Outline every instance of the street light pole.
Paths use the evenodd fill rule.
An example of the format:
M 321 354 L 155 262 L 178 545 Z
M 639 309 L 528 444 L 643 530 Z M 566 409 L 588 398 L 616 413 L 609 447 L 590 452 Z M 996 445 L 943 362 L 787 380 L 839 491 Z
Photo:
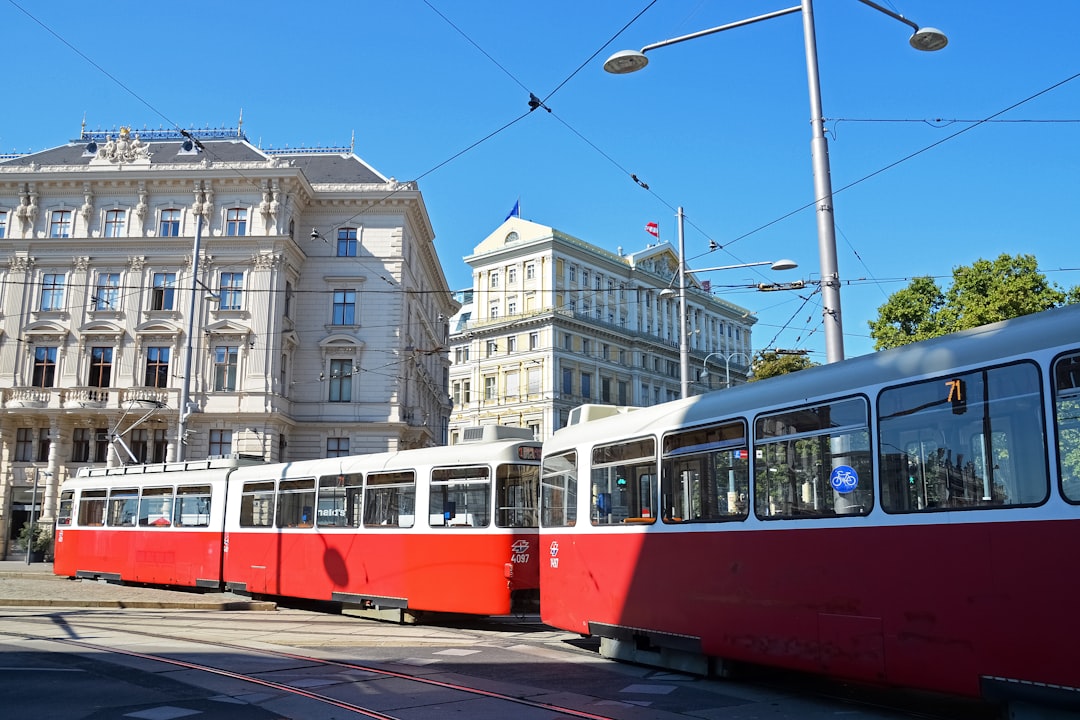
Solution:
M 677 209 L 678 245 L 679 266 L 678 271 L 679 295 L 679 341 L 681 398 L 689 397 L 689 358 L 686 289 L 686 274 L 684 228 L 684 216 L 683 207 L 679 205 Z
M 752 358 L 741 351 L 734 351 L 727 354 L 720 352 L 715 352 L 711 353 L 704 358 L 703 363 L 702 379 L 706 379 L 708 375 L 708 371 L 707 364 L 709 359 L 714 356 L 720 356 L 724 358 L 725 362 L 725 388 L 731 388 L 730 371 L 730 360 L 734 357 L 741 356 L 746 359 L 748 368 L 752 367 Z
M 683 226 L 683 208 L 678 207 L 679 231 L 679 251 L 677 280 L 678 284 L 679 341 L 681 398 L 685 398 L 690 396 L 689 343 L 687 321 L 686 276 L 693 273 L 746 268 L 767 265 L 773 270 L 785 270 L 799 267 L 794 261 L 787 259 L 775 261 L 762 261 L 696 269 L 686 268 Z M 667 298 L 675 295 L 669 287 L 659 293 L 659 298 Z
M 837 263 L 831 182 L 827 142 L 825 137 L 812 0 L 802 0 L 800 5 L 647 45 L 640 51 L 623 50 L 614 54 L 604 63 L 604 70 L 614 74 L 624 74 L 642 69 L 649 63 L 644 53 L 654 49 L 797 12 L 802 13 L 810 103 L 812 133 L 811 148 L 817 222 L 823 313 L 827 362 L 841 361 L 844 356 L 839 273 Z M 930 27 L 921 27 L 900 15 L 869 0 L 857 1 L 915 29 L 908 42 L 913 48 L 924 51 L 936 51 L 946 46 L 948 40 L 941 31 Z
M 175 461 L 185 461 L 185 450 L 187 422 L 191 412 L 190 390 L 193 367 L 194 336 L 197 323 L 196 313 L 198 292 L 200 283 L 198 278 L 199 266 L 199 258 L 203 225 L 203 216 L 201 210 L 197 215 L 195 236 L 193 248 L 191 290 L 186 332 L 187 336 L 184 372 L 180 396 Z

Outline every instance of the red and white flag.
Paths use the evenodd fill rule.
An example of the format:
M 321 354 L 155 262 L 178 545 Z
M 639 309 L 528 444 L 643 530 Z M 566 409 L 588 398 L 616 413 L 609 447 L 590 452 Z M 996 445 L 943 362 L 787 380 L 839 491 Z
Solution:
M 659 227 L 657 222 L 650 222 L 645 225 L 645 230 L 652 235 L 657 238 L 659 238 Z

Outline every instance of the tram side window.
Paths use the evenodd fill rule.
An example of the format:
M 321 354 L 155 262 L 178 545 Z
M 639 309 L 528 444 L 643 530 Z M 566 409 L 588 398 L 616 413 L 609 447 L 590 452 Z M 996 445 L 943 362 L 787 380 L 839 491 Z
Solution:
M 268 528 L 273 526 L 275 488 L 273 481 L 254 481 L 244 483 L 242 490 L 240 513 L 240 527 L 263 527 Z
M 429 523 L 431 527 L 488 527 L 490 520 L 490 502 L 491 490 L 490 469 L 486 466 L 472 466 L 468 467 L 436 468 L 432 470 L 430 488 Z
M 663 440 L 664 454 L 662 469 L 661 489 L 663 521 L 669 523 L 692 522 L 715 522 L 745 519 L 748 515 L 749 479 L 749 456 L 745 424 L 739 421 L 667 435 Z
M 644 438 L 617 444 L 598 446 L 593 449 L 591 481 L 592 493 L 591 518 L 593 525 L 607 525 L 632 522 L 641 523 L 655 523 L 655 499 L 657 474 L 656 445 L 654 438 Z
M 898 513 L 970 509 L 1038 504 L 1046 499 L 1050 488 L 1039 374 L 1036 364 L 1026 362 L 946 376 L 881 391 L 878 402 L 882 505 L 887 512 Z
M 109 496 L 109 507 L 107 523 L 110 527 L 134 526 L 136 521 L 138 501 L 138 494 L 135 488 L 113 489 Z
M 177 488 L 174 508 L 173 525 L 180 527 L 210 527 L 211 495 L 211 485 L 195 485 L 183 486 Z
M 372 473 L 367 476 L 365 486 L 364 509 L 364 527 L 391 527 L 408 528 L 414 526 L 415 516 L 415 502 L 416 488 L 415 473 L 410 471 Z
M 754 510 L 757 517 L 765 520 L 865 515 L 871 511 L 874 501 L 874 487 L 870 456 L 867 402 L 864 398 L 855 397 L 759 416 L 755 422 Z
M 281 480 L 278 489 L 278 501 L 276 525 L 280 528 L 309 528 L 314 526 L 315 488 L 315 478 L 307 478 L 296 480 Z
M 535 528 L 538 524 L 537 504 L 539 500 L 540 470 L 538 465 L 500 464 L 496 469 L 496 500 L 497 504 L 496 525 L 500 527 Z
M 81 494 L 78 507 L 78 525 L 83 526 L 104 526 L 107 491 L 102 489 L 100 490 L 84 490 Z
M 564 527 L 576 525 L 578 472 L 576 452 L 568 452 L 543 458 L 541 474 L 541 526 L 546 527 Z
M 1057 359 L 1054 366 L 1054 398 L 1057 421 L 1057 441 L 1059 469 L 1064 497 L 1071 502 L 1080 503 L 1080 353 Z
M 158 487 L 154 488 L 143 488 L 140 500 L 138 525 L 148 527 L 167 527 L 171 525 L 172 509 L 174 496 L 172 487 Z
M 363 491 L 361 473 L 323 476 L 319 480 L 317 517 L 316 521 L 319 527 L 330 527 L 353 528 L 360 527 L 362 520 L 362 503 Z
M 66 490 L 61 492 L 58 508 L 57 517 L 57 526 L 68 526 L 71 524 L 73 509 L 74 492 L 70 490 Z

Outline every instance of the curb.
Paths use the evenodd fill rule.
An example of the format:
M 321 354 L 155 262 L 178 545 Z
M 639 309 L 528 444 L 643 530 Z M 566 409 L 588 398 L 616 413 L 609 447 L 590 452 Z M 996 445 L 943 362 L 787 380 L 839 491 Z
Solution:
M 253 611 L 268 612 L 277 610 L 277 603 L 264 601 L 223 601 L 219 602 L 193 601 L 111 600 L 78 600 L 0 599 L 0 607 L 55 607 L 59 608 L 88 607 L 128 609 L 173 609 L 196 610 L 241 611 Z

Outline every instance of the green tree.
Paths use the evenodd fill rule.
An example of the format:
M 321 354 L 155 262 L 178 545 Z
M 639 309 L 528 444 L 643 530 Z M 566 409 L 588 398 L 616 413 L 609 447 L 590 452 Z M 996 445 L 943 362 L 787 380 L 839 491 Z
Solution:
M 994 261 L 980 259 L 969 266 L 954 267 L 951 286 L 944 292 L 931 277 L 916 277 L 909 286 L 893 294 L 879 309 L 878 318 L 868 323 L 877 350 L 887 349 L 969 328 L 1041 311 L 1080 300 L 1080 286 L 1064 291 L 1049 281 L 1039 270 L 1035 256 L 1002 254 Z
M 775 351 L 760 351 L 755 356 L 751 366 L 754 375 L 747 380 L 754 381 L 790 373 L 812 367 L 818 364 L 809 359 L 805 354 L 779 353 Z

